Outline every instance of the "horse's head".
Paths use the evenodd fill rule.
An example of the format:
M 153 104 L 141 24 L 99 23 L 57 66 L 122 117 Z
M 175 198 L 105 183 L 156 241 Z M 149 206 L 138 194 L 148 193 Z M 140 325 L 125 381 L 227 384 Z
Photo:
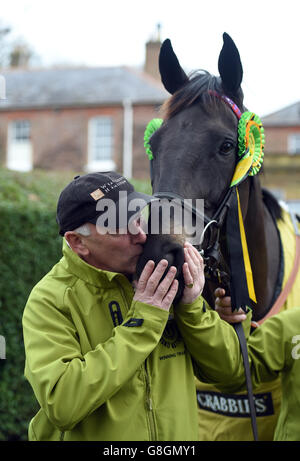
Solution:
M 237 161 L 238 145 L 238 137 L 237 132 L 238 120 L 234 112 L 220 96 L 228 96 L 243 112 L 243 94 L 240 86 L 243 72 L 238 50 L 230 37 L 224 33 L 224 43 L 219 58 L 218 65 L 220 76 L 216 78 L 205 71 L 201 71 L 188 77 L 180 65 L 168 39 L 163 43 L 160 51 L 159 64 L 162 81 L 165 87 L 172 95 L 163 106 L 163 122 L 149 140 L 153 156 L 152 165 L 152 183 L 153 193 L 171 193 L 187 199 L 204 198 L 204 210 L 207 217 L 212 217 L 229 188 Z M 175 262 L 183 259 L 179 257 L 178 242 L 174 242 L 174 250 L 176 257 L 171 258 L 173 237 L 161 239 L 157 236 L 148 235 L 145 250 L 139 262 L 139 271 L 150 257 L 156 261 L 166 256 L 163 248 L 168 241 L 168 257 Z M 183 292 L 181 287 L 178 297 Z M 179 267 L 178 274 L 182 274 Z
M 243 72 L 238 50 L 229 36 L 224 33 L 224 44 L 219 57 L 219 67 L 220 77 L 215 77 L 206 72 L 200 72 L 188 78 L 182 69 L 173 50 L 169 39 L 164 42 L 161 49 L 159 64 L 163 84 L 173 96 L 163 105 L 164 121 L 161 127 L 153 135 L 150 141 L 153 157 L 153 171 L 152 182 L 153 192 L 174 192 L 185 198 L 203 198 L 205 202 L 205 208 L 208 215 L 212 215 L 228 188 L 233 174 L 237 159 L 237 131 L 238 121 L 233 111 L 219 98 L 215 96 L 213 92 L 230 97 L 242 110 L 243 102 L 243 96 L 240 86 Z

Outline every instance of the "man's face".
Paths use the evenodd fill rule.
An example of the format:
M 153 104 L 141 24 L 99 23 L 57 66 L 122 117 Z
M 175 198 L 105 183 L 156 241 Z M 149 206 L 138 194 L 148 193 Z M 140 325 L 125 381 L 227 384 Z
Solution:
M 136 220 L 133 225 L 135 228 L 133 234 L 128 232 L 123 234 L 120 233 L 116 234 L 99 234 L 95 225 L 88 223 L 91 230 L 91 236 L 81 238 L 88 251 L 87 255 L 82 256 L 87 263 L 97 268 L 113 272 L 117 272 L 125 274 L 135 274 L 138 259 L 143 250 L 143 245 L 146 241 L 147 236 L 140 226 L 140 221 Z

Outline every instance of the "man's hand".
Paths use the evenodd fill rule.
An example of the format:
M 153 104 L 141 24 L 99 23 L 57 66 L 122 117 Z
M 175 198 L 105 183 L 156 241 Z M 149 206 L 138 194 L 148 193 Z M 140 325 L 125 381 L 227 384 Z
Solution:
M 232 312 L 231 303 L 231 296 L 225 296 L 225 290 L 222 288 L 217 288 L 214 293 L 215 297 L 215 309 L 218 313 L 221 318 L 229 323 L 238 323 L 244 321 L 247 317 L 245 313 L 241 308 L 237 311 Z
M 181 302 L 185 304 L 189 304 L 193 302 L 202 293 L 204 286 L 205 282 L 204 271 L 204 265 L 202 257 L 199 253 L 190 243 L 186 242 L 184 246 L 185 262 L 183 265 L 183 274 L 185 283 L 185 287 L 181 301 Z
M 168 265 L 167 260 L 161 260 L 154 271 L 155 262 L 150 260 L 145 266 L 138 281 L 135 294 L 133 299 L 138 301 L 158 307 L 163 309 L 169 311 L 176 294 L 178 287 L 178 282 L 175 278 L 176 272 L 176 268 L 172 265 L 162 281 L 160 281 Z

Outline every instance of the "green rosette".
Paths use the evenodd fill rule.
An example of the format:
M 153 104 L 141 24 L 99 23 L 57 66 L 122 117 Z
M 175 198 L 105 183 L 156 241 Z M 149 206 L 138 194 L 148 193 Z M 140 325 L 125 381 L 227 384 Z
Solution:
M 163 122 L 163 119 L 155 118 L 148 123 L 148 124 L 145 130 L 144 135 L 144 146 L 149 159 L 149 160 L 153 160 L 153 155 L 150 144 L 150 139 L 154 132 L 158 129 L 159 129 Z
M 255 113 L 247 111 L 243 113 L 240 119 L 238 127 L 238 144 L 239 150 L 238 155 L 242 158 L 246 158 L 252 155 L 252 162 L 251 169 L 249 173 L 250 176 L 256 175 L 259 171 L 263 163 L 264 151 L 265 138 L 264 131 L 261 120 Z

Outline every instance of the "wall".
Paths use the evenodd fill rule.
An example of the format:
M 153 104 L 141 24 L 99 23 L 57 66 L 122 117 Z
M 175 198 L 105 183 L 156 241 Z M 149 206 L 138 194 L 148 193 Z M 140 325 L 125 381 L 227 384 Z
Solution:
M 31 138 L 33 150 L 33 168 L 56 170 L 70 170 L 83 172 L 87 163 L 88 147 L 88 122 L 90 118 L 97 116 L 111 116 L 114 120 L 114 160 L 117 171 L 123 172 L 123 106 L 112 106 L 110 107 L 86 108 L 52 109 L 4 112 L 0 112 L 0 161 L 2 166 L 6 166 L 7 133 L 9 122 L 16 119 L 25 119 L 31 121 Z M 144 131 L 148 122 L 153 118 L 159 116 L 155 105 L 144 105 L 134 106 L 133 115 L 133 177 L 140 178 L 149 178 L 149 167 L 143 144 Z
M 300 155 L 288 155 L 288 135 L 296 133 L 300 133 L 300 126 L 288 127 L 273 127 L 264 125 L 265 129 L 266 142 L 265 146 L 264 173 L 261 177 L 261 181 L 263 186 L 277 191 L 284 200 L 300 200 Z
M 276 154 L 288 154 L 288 135 L 298 133 L 300 134 L 300 126 L 289 126 L 285 127 L 275 126 L 274 127 L 270 126 L 264 126 L 266 140 L 265 149 L 265 153 Z
M 149 106 L 135 106 L 134 111 L 133 153 L 133 177 L 140 179 L 147 179 L 150 177 L 149 162 L 148 156 L 146 154 L 144 146 L 144 132 L 148 123 L 154 118 L 159 118 L 160 116 L 158 108 L 154 108 Z

